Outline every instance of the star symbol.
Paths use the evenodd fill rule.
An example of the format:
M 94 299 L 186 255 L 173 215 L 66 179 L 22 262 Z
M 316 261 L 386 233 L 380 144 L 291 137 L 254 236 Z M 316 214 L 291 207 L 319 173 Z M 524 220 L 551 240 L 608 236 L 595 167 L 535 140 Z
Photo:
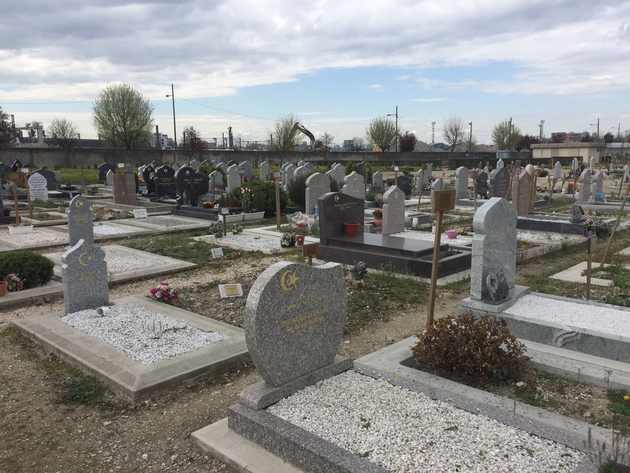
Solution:
M 299 279 L 294 272 L 288 275 L 288 285 L 289 287 L 294 286 L 297 280 Z

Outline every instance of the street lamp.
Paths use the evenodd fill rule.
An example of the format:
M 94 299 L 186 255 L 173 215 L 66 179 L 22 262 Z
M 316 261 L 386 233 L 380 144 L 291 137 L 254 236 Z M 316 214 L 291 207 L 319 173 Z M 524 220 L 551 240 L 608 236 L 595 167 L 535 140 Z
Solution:
M 470 127 L 469 142 L 469 153 L 473 152 L 472 151 L 472 125 L 473 125 L 472 121 L 470 122 L 469 123 Z
M 395 125 L 396 129 L 396 136 L 395 147 L 395 151 L 398 152 L 398 110 L 398 106 L 396 106 L 396 110 L 395 114 L 388 114 L 387 113 L 388 118 L 389 116 L 393 116 L 395 115 L 396 119 Z
M 175 107 L 174 96 L 174 88 L 173 83 L 171 86 L 172 90 L 172 94 L 168 95 L 167 93 L 166 98 L 171 97 L 172 99 L 173 117 L 174 131 L 174 139 L 175 149 L 177 149 L 177 144 L 176 123 Z

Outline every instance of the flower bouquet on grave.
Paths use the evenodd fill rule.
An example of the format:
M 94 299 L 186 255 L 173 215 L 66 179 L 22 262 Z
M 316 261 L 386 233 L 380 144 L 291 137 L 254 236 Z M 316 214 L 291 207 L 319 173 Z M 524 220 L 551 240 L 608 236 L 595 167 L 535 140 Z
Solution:
M 9 292 L 13 292 L 20 291 L 23 289 L 23 283 L 21 279 L 20 279 L 18 275 L 11 273 L 4 278 L 3 281 L 7 282 L 7 289 Z
M 367 272 L 368 265 L 364 262 L 360 261 L 359 262 L 355 262 L 355 263 L 351 272 L 353 279 L 357 280 L 361 280 Z
M 167 282 L 160 282 L 160 284 L 150 289 L 151 298 L 152 297 L 161 302 L 169 302 L 172 300 L 177 299 L 179 295 L 178 291 Z
M 243 228 L 241 225 L 235 224 L 233 226 L 232 224 L 231 230 L 233 234 L 238 234 L 242 233 L 243 229 Z
M 584 223 L 585 230 L 594 231 L 598 239 L 602 239 L 611 233 L 611 229 L 609 223 L 603 220 L 591 218 L 586 220 Z
M 383 213 L 382 209 L 376 209 L 372 211 L 374 212 L 373 213 L 374 217 L 382 218 L 383 214 Z
M 244 213 L 250 210 L 251 205 L 253 201 L 254 195 L 253 191 L 250 188 L 246 187 L 241 187 L 241 205 Z
M 294 247 L 296 243 L 297 239 L 296 234 L 292 229 L 289 230 L 285 231 L 282 235 L 280 242 L 282 248 Z

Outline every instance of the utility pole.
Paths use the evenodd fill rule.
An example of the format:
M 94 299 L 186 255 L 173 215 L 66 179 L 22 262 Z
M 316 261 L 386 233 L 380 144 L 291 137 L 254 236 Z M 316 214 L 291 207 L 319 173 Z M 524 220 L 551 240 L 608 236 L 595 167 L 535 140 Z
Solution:
M 473 152 L 472 151 L 472 129 L 473 121 L 469 122 L 470 127 L 469 142 L 469 153 Z
M 510 117 L 509 122 L 509 129 L 508 144 L 508 148 L 509 156 L 511 159 L 511 145 L 512 127 L 512 117 Z
M 539 138 L 541 142 L 542 142 L 544 134 L 543 128 L 544 130 L 544 124 L 545 120 L 541 120 L 540 123 L 539 127 L 540 129 L 540 133 Z
M 434 138 L 434 134 L 435 126 L 436 122 L 434 121 L 430 123 L 432 123 L 432 145 L 436 144 L 435 143 Z
M 175 105 L 174 98 L 174 85 L 172 84 L 171 86 L 172 92 L 170 95 L 166 95 L 166 97 L 171 97 L 172 99 L 173 118 L 174 134 L 173 140 L 174 140 L 175 149 L 177 149 L 177 144 L 176 123 Z
M 395 114 L 387 114 L 388 117 L 391 116 L 395 115 L 395 122 L 396 134 L 395 147 L 395 151 L 398 152 L 398 134 L 399 136 L 398 127 L 398 106 L 396 106 L 396 110 Z

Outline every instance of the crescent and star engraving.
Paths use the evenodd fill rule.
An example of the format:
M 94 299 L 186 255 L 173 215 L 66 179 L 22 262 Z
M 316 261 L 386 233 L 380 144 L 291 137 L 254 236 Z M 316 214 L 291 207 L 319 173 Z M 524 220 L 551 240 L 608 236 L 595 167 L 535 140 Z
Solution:
M 299 278 L 295 274 L 295 272 L 291 270 L 286 270 L 281 276 L 280 280 L 280 284 L 281 288 L 285 291 L 290 291 L 295 288 L 295 284 Z
M 88 255 L 86 260 L 89 262 L 84 262 L 84 257 L 85 255 L 86 257 L 87 253 L 86 251 L 78 256 L 78 261 L 80 265 L 84 266 L 88 266 L 90 261 L 92 260 L 92 257 Z

